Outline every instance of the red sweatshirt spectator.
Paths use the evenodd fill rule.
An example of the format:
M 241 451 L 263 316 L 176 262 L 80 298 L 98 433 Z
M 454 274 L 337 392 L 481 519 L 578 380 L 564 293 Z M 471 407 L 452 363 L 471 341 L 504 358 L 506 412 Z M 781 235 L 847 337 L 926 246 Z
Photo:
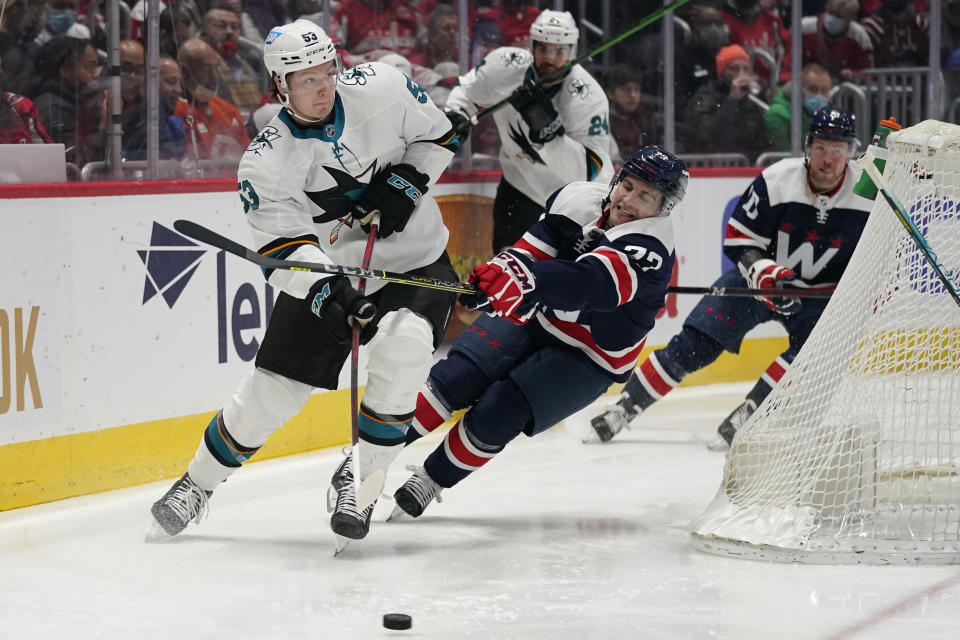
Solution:
M 10 92 L 1 92 L 0 97 L 0 144 L 52 143 L 53 142 L 42 126 L 35 104 L 27 98 Z
M 872 46 L 865 29 L 853 20 L 859 9 L 859 0 L 828 0 L 826 12 L 817 16 L 810 16 L 802 18 L 803 48 L 803 65 L 816 61 L 826 68 L 834 78 L 842 80 L 851 80 L 857 71 L 872 66 Z
M 357 56 L 381 49 L 387 49 L 408 57 L 417 47 L 419 30 L 422 26 L 422 17 L 418 10 L 405 0 L 346 0 L 339 5 L 333 17 L 338 38 L 353 55 Z

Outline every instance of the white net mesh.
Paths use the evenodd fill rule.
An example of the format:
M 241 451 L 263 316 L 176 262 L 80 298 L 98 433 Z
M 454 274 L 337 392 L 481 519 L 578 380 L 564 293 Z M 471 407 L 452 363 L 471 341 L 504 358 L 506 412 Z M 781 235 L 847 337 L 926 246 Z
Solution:
M 695 547 L 712 552 L 777 560 L 825 563 L 960 563 L 960 310 L 884 199 L 879 193 L 864 234 L 837 290 L 808 341 L 778 385 L 736 437 L 726 460 L 723 481 L 716 498 L 693 526 L 691 541 Z M 888 138 L 889 158 L 883 175 L 955 283 L 960 277 L 960 127 L 927 120 Z

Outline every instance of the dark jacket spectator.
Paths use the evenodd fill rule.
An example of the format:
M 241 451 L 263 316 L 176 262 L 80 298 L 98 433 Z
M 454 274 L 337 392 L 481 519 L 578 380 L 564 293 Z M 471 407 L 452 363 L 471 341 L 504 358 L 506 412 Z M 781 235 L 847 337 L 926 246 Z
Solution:
M 817 16 L 810 16 L 802 18 L 803 48 L 803 63 L 816 62 L 825 67 L 833 77 L 842 80 L 851 80 L 858 71 L 873 65 L 871 42 L 864 28 L 854 20 L 859 7 L 859 0 L 828 0 L 826 12 Z
M 770 147 L 763 117 L 763 109 L 750 98 L 752 91 L 757 89 L 757 81 L 752 72 L 749 57 L 740 45 L 732 45 L 721 49 L 716 58 L 718 79 L 707 83 L 699 89 L 690 102 L 685 114 L 683 132 L 684 150 L 693 153 L 743 153 L 751 161 Z
M 96 84 L 100 73 L 100 65 L 95 51 L 89 42 L 64 36 L 57 36 L 46 43 L 38 52 L 35 68 L 42 83 L 36 96 L 35 101 L 42 124 L 54 142 L 63 143 L 67 148 L 66 159 L 80 167 L 90 161 L 103 159 L 103 143 L 101 135 L 105 124 L 103 89 Z
M 929 58 L 929 26 L 926 15 L 916 13 L 913 0 L 885 0 L 881 6 L 871 15 L 862 20 L 861 24 L 869 36 L 873 49 L 873 62 L 875 67 L 926 66 Z
M 660 142 L 661 133 L 656 125 L 653 111 L 642 102 L 641 81 L 639 74 L 627 65 L 616 65 L 609 71 L 606 84 L 609 103 L 610 130 L 619 150 L 620 161 L 631 156 L 642 147 Z
M 677 49 L 675 60 L 675 95 L 677 114 L 682 113 L 690 99 L 701 86 L 710 81 L 716 79 L 716 66 L 715 57 L 720 48 L 729 44 L 729 31 L 720 10 L 704 5 L 694 5 L 689 11 L 687 20 L 691 29 L 691 40 Z

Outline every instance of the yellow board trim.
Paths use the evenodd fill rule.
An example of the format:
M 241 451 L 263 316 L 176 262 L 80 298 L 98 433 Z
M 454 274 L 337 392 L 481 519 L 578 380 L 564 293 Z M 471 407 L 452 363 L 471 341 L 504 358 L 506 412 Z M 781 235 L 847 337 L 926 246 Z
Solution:
M 205 413 L 9 445 L 0 447 L 0 511 L 182 476 L 202 439 L 203 432 L 216 411 Z M 349 443 L 349 389 L 313 395 L 301 412 L 273 434 L 251 460 L 256 461 Z M 745 340 L 739 355 L 723 353 L 714 364 L 684 379 L 682 386 L 756 379 L 787 346 L 785 337 Z M 649 347 L 642 354 L 641 361 L 654 349 Z

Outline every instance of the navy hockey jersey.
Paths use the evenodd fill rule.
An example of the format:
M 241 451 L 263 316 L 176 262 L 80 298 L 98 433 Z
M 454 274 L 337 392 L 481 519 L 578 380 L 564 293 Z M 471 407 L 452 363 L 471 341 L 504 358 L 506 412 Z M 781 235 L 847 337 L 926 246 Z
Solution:
M 848 162 L 842 183 L 829 194 L 816 194 L 809 188 L 803 158 L 788 158 L 768 167 L 754 180 L 741 197 L 727 225 L 724 243 L 724 253 L 736 263 L 747 250 L 758 249 L 779 264 L 793 270 L 799 279 L 790 286 L 806 286 L 814 288 L 833 288 L 839 281 L 861 235 L 874 202 L 852 192 L 861 171 L 853 161 Z
M 531 268 L 535 276 L 536 287 L 527 298 L 540 305 L 535 317 L 541 327 L 559 341 L 578 349 L 619 382 L 629 377 L 657 314 L 663 306 L 675 258 L 672 223 L 668 216 L 635 220 L 607 230 L 601 228 L 605 213 L 601 206 L 611 187 L 593 182 L 574 182 L 555 192 L 548 201 L 545 214 L 515 245 L 515 249 L 526 253 L 536 259 Z

